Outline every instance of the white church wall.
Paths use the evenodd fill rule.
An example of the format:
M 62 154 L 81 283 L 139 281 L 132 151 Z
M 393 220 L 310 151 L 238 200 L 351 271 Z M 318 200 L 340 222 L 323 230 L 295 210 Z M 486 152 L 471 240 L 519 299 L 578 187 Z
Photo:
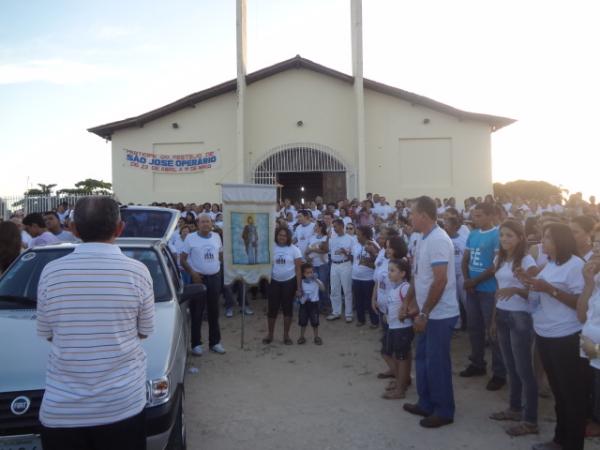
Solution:
M 490 127 L 482 122 L 462 121 L 455 117 L 369 90 L 365 90 L 367 169 L 367 191 L 385 194 L 390 199 L 411 198 L 421 195 L 429 195 L 440 198 L 454 196 L 460 201 L 469 196 L 492 193 Z
M 155 201 L 184 202 L 217 201 L 220 197 L 220 189 L 216 182 L 235 182 L 235 173 L 232 169 L 235 165 L 235 93 L 229 93 L 200 102 L 195 108 L 186 108 L 145 124 L 143 127 L 126 129 L 115 132 L 112 138 L 112 160 L 114 190 L 120 201 L 147 204 Z M 183 154 L 218 151 L 219 162 L 215 168 L 206 169 L 196 173 L 158 173 L 131 167 L 125 159 L 125 149 L 149 153 Z M 178 128 L 173 128 L 172 123 L 177 123 Z
M 291 143 L 314 143 L 329 147 L 333 150 L 341 161 L 353 168 L 355 164 L 355 135 L 352 86 L 342 81 L 304 69 L 283 72 L 251 84 L 247 87 L 246 133 L 247 176 L 249 180 L 253 175 L 252 171 L 271 149 Z M 302 126 L 298 126 L 298 121 L 302 121 Z

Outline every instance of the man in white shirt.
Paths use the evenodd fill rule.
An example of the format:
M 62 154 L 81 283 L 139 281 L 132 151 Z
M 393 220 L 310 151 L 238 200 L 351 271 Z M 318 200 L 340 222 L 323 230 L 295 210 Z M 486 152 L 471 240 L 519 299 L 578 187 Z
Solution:
M 420 312 L 414 321 L 414 328 L 418 336 L 416 340 L 416 379 L 419 399 L 417 404 L 405 404 L 404 409 L 412 414 L 423 416 L 420 425 L 426 428 L 436 428 L 453 423 L 455 408 L 452 381 L 450 346 L 453 330 L 459 315 L 459 310 L 456 294 L 455 261 L 453 244 L 448 236 L 437 224 L 437 207 L 435 201 L 429 197 L 421 197 L 416 200 L 412 210 L 411 218 L 415 231 L 421 233 L 422 237 L 417 244 L 414 267 L 414 276 L 406 301 L 417 301 Z
M 30 213 L 23 219 L 23 223 L 25 230 L 32 238 L 29 244 L 29 248 L 54 244 L 59 243 L 59 239 L 53 234 L 47 230 L 43 217 L 40 213 Z
M 352 308 L 352 274 L 351 251 L 354 241 L 349 235 L 345 234 L 344 223 L 340 218 L 333 220 L 333 233 L 330 233 L 324 245 L 325 249 L 329 251 L 331 258 L 331 269 L 330 276 L 332 313 L 326 319 L 330 321 L 339 319 L 342 311 L 342 291 L 344 297 L 346 322 L 352 322 L 353 313 Z
M 307 248 L 310 239 L 314 233 L 314 222 L 311 222 L 311 215 L 309 211 L 305 210 L 300 210 L 296 217 L 298 224 L 293 234 L 293 244 L 297 246 L 300 250 L 303 256 Z
M 55 235 L 60 242 L 77 242 L 77 238 L 69 231 L 65 230 L 61 227 L 61 222 L 59 218 L 58 214 L 52 211 L 47 211 L 49 212 L 44 213 L 44 220 L 47 228 L 51 233 Z
M 184 248 L 180 258 L 182 267 L 190 274 L 193 283 L 206 285 L 206 299 L 198 305 L 192 301 L 192 325 L 191 329 L 192 353 L 199 357 L 203 352 L 201 333 L 202 316 L 206 307 L 208 315 L 209 337 L 209 347 L 211 351 L 220 354 L 224 354 L 225 350 L 221 344 L 221 337 L 219 325 L 219 298 L 222 286 L 220 270 L 223 250 L 220 236 L 212 230 L 212 219 L 208 213 L 201 213 L 197 220 L 198 231 L 187 236 L 184 242 Z
M 69 208 L 68 202 L 64 201 L 66 202 L 61 202 L 57 209 L 57 214 L 60 224 L 65 224 L 65 221 L 69 215 L 71 211 Z
M 50 342 L 50 354 L 47 365 L 46 386 L 39 415 L 42 426 L 42 443 L 44 450 L 77 450 L 94 448 L 138 450 L 146 448 L 145 417 L 147 375 L 146 370 L 146 355 L 140 342 L 154 331 L 154 295 L 152 278 L 145 264 L 125 256 L 114 242 L 124 228 L 118 204 L 110 197 L 87 197 L 78 201 L 75 207 L 74 231 L 83 242 L 70 254 L 47 264 L 41 273 L 37 298 L 37 334 Z

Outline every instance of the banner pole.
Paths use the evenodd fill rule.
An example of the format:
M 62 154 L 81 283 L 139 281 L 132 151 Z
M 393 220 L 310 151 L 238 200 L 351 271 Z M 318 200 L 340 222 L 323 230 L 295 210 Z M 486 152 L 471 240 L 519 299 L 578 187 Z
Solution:
M 241 318 L 241 349 L 245 348 L 244 347 L 245 322 L 246 298 L 246 288 L 245 281 L 243 278 L 241 282 L 242 296 L 242 304 L 241 309 L 242 307 Z

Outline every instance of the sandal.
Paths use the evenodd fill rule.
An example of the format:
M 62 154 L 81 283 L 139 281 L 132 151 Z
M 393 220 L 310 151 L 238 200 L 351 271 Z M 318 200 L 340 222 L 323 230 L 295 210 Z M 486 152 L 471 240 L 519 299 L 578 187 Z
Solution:
M 323 343 L 322 339 L 318 336 L 314 338 L 314 343 L 317 345 L 322 345 Z
M 385 392 L 382 396 L 383 399 L 403 399 L 406 397 L 405 392 L 396 390 L 392 390 L 394 391 L 389 391 Z
M 523 436 L 529 434 L 539 434 L 539 429 L 537 425 L 532 423 L 525 422 L 521 422 L 514 426 L 510 427 L 505 430 L 508 435 L 514 437 Z
M 498 412 L 497 412 L 490 415 L 489 418 L 493 420 L 502 421 L 520 421 L 522 417 L 522 416 L 521 412 L 514 411 L 510 410 L 506 410 Z
M 271 337 L 267 337 L 262 339 L 262 343 L 266 345 L 270 344 L 273 340 L 273 338 Z
M 297 341 L 297 344 L 300 345 L 304 344 L 306 343 L 306 339 L 304 337 L 300 337 Z
M 283 341 L 285 345 L 293 345 L 293 341 L 288 337 L 289 338 L 284 338 L 284 341 Z
M 392 373 L 388 372 L 381 372 L 383 373 L 378 373 L 377 376 L 378 379 L 383 379 L 394 378 L 394 376 Z

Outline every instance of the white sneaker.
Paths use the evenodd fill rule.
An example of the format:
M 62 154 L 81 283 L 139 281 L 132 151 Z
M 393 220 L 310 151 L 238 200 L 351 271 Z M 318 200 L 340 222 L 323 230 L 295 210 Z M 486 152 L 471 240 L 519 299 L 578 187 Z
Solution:
M 336 320 L 340 318 L 340 316 L 336 314 L 331 314 L 326 317 L 326 320 L 331 321 Z
M 250 316 L 254 314 L 253 310 L 249 307 L 246 307 L 244 311 L 244 314 L 248 316 Z
M 192 354 L 196 356 L 201 356 L 203 353 L 203 346 L 201 345 L 199 345 L 192 348 Z
M 223 346 L 219 343 L 211 347 L 210 348 L 211 351 L 220 354 L 225 354 L 226 351 L 225 350 Z
M 225 314 L 226 317 L 228 318 L 232 318 L 233 316 L 233 312 L 232 308 L 227 308 Z
M 346 323 L 351 323 L 353 321 L 353 317 L 350 316 L 345 318 Z

